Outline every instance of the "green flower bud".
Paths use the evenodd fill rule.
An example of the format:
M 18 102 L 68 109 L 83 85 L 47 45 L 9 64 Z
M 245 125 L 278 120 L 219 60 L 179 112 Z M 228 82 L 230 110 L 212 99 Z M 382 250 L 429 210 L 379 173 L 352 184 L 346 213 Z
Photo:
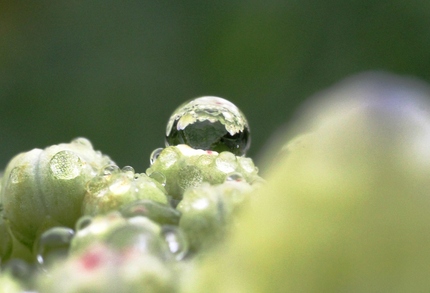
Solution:
M 83 138 L 78 138 L 69 143 L 54 145 L 45 149 L 35 149 L 15 156 L 8 164 L 2 181 L 1 200 L 4 210 L 4 216 L 10 225 L 11 230 L 19 241 L 30 247 L 38 234 L 47 228 L 56 225 L 73 227 L 76 221 L 81 215 L 81 208 L 86 184 L 102 167 L 110 162 L 109 158 L 94 150 L 90 142 Z
M 198 187 L 190 188 L 185 191 L 182 201 L 178 204 L 177 208 L 182 214 L 179 224 L 179 226 L 186 234 L 190 245 L 190 249 L 194 251 L 198 251 L 212 247 L 224 238 L 234 222 L 234 216 L 241 205 L 243 205 L 249 194 L 253 189 L 248 183 L 241 181 L 227 181 L 219 185 L 212 185 L 205 183 Z

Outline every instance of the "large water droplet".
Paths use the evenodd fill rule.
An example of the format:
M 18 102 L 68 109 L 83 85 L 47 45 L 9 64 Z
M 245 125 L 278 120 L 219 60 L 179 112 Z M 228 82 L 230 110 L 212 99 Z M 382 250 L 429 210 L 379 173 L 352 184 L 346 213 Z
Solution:
M 166 225 L 162 227 L 162 229 L 161 234 L 166 242 L 170 251 L 174 256 L 176 260 L 181 260 L 186 256 L 189 247 L 188 242 L 182 230 L 175 226 L 167 225 Z
M 250 132 L 248 123 L 242 112 L 232 103 L 219 97 L 205 96 L 186 102 L 176 109 L 169 119 L 166 130 L 166 146 L 173 145 L 186 144 L 195 149 L 213 150 L 218 152 L 229 151 L 237 155 L 245 155 L 250 145 Z
M 68 251 L 70 243 L 74 235 L 74 231 L 72 229 L 64 227 L 54 227 L 44 232 L 39 238 L 36 244 L 36 252 L 35 250 L 37 264 L 44 270 L 51 265 L 59 260 L 59 259 L 64 258 L 68 255 Z
M 50 169 L 54 177 L 58 179 L 69 180 L 75 178 L 80 175 L 83 163 L 82 162 L 78 155 L 71 151 L 67 150 L 63 150 L 55 154 L 51 159 L 49 163 Z

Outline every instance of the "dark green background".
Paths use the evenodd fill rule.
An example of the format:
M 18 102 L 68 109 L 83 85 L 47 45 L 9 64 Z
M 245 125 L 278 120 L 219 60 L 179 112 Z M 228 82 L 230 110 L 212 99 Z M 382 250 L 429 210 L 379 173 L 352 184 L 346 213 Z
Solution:
M 146 169 L 151 151 L 164 144 L 165 125 L 172 111 L 185 100 L 202 95 L 217 95 L 231 100 L 241 108 L 250 122 L 253 140 L 249 156 L 257 156 L 274 131 L 288 120 L 303 99 L 350 74 L 371 69 L 414 75 L 426 80 L 430 80 L 430 1 L 404 0 L 323 1 L 319 0 L 285 1 L 105 1 L 0 1 L 0 166 L 4 166 L 10 158 L 18 152 L 68 141 L 77 136 L 89 137 L 96 148 L 110 155 L 120 166 L 131 165 L 140 173 Z

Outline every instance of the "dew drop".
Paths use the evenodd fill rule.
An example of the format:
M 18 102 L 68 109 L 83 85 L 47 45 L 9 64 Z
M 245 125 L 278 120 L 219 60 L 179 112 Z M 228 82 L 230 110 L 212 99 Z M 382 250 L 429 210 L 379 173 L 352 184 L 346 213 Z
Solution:
M 237 167 L 237 163 L 236 156 L 233 154 L 229 152 L 223 152 L 218 155 L 218 156 L 215 161 L 215 162 L 217 169 L 227 174 L 235 171 Z
M 28 178 L 28 174 L 25 171 L 25 166 L 16 166 L 18 167 L 14 167 L 11 171 L 9 177 L 10 182 L 14 184 L 17 184 L 25 180 Z
M 166 184 L 166 176 L 160 172 L 155 171 L 153 172 L 148 176 L 151 178 L 157 181 L 158 182 L 163 186 L 167 185 Z
M 121 171 L 130 179 L 134 179 L 135 173 L 135 171 L 133 167 L 131 166 L 126 166 L 121 169 Z
M 245 181 L 245 180 L 242 174 L 241 174 L 237 172 L 233 172 L 233 173 L 228 174 L 226 178 L 226 181 L 234 181 L 238 182 L 241 181 Z
M 50 168 L 52 175 L 58 179 L 69 180 L 75 178 L 80 175 L 83 164 L 81 160 L 78 155 L 71 151 L 67 150 L 63 150 L 55 154 L 51 159 L 49 163 Z
M 206 167 L 210 166 L 214 162 L 215 156 L 208 154 L 204 154 L 206 155 L 201 155 L 197 160 L 196 165 L 202 167 Z
M 121 175 L 115 177 L 112 181 L 109 187 L 109 190 L 114 194 L 123 194 L 127 192 L 131 187 L 131 182 L 128 176 L 127 176 L 123 174 L 119 174 Z
M 126 205 L 120 210 L 121 213 L 124 217 L 129 218 L 138 216 L 142 216 L 150 219 L 158 223 L 163 225 L 167 224 L 174 225 L 178 225 L 181 214 L 180 212 L 169 205 L 160 203 L 149 199 L 143 199 L 141 200 L 137 200 Z
M 186 144 L 195 149 L 211 150 L 219 152 L 228 151 L 240 156 L 245 155 L 250 146 L 250 132 L 248 123 L 243 113 L 232 103 L 222 98 L 210 96 L 205 96 L 186 102 L 174 111 L 169 120 L 166 129 L 166 146 Z
M 106 192 L 102 192 L 103 190 L 107 190 L 107 187 L 108 183 L 105 177 L 101 176 L 97 176 L 93 178 L 87 183 L 86 189 L 89 194 L 97 196 L 100 196 Z
M 77 232 L 81 230 L 86 228 L 87 227 L 92 223 L 93 219 L 91 216 L 82 216 L 76 223 L 75 228 Z
M 72 229 L 64 227 L 55 227 L 46 231 L 41 235 L 37 241 L 36 248 L 36 260 L 39 267 L 44 270 L 51 265 L 56 262 L 61 258 L 65 258 L 68 254 L 69 245 L 74 235 L 74 231 Z
M 163 150 L 163 148 L 158 148 L 156 149 L 151 153 L 150 158 L 150 164 L 152 165 L 159 156 L 160 154 Z
M 187 254 L 189 246 L 186 238 L 182 230 L 175 226 L 167 225 L 162 227 L 161 234 L 164 238 L 170 251 L 174 256 L 175 260 L 182 260 Z
M 254 164 L 251 158 L 239 157 L 238 158 L 239 163 L 243 170 L 244 170 L 248 173 L 257 173 L 258 171 L 258 170 Z
M 172 148 L 167 148 L 163 150 L 158 157 L 158 159 L 162 165 L 166 168 L 168 168 L 174 165 L 178 159 L 179 157 L 177 152 Z
M 119 167 L 117 165 L 113 164 L 107 164 L 103 169 L 101 174 L 105 176 L 110 176 L 116 173 L 119 173 L 120 171 Z

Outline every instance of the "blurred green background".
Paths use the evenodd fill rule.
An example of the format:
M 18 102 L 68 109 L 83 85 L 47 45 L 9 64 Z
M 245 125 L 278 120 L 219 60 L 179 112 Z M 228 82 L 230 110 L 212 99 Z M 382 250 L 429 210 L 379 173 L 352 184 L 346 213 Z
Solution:
M 89 138 L 96 148 L 111 156 L 120 166 L 131 165 L 139 172 L 143 172 L 149 164 L 149 155 L 153 149 L 164 146 L 165 125 L 172 111 L 185 100 L 204 95 L 214 95 L 226 98 L 238 105 L 246 115 L 250 123 L 253 141 L 249 155 L 256 158 L 277 128 L 288 121 L 303 99 L 353 73 L 373 69 L 417 76 L 428 81 L 430 77 L 430 1 L 371 0 L 331 1 L 309 0 L 293 1 L 242 1 L 238 0 L 202 1 L 0 1 L 0 166 L 4 166 L 14 154 L 37 147 L 41 148 L 82 136 Z

